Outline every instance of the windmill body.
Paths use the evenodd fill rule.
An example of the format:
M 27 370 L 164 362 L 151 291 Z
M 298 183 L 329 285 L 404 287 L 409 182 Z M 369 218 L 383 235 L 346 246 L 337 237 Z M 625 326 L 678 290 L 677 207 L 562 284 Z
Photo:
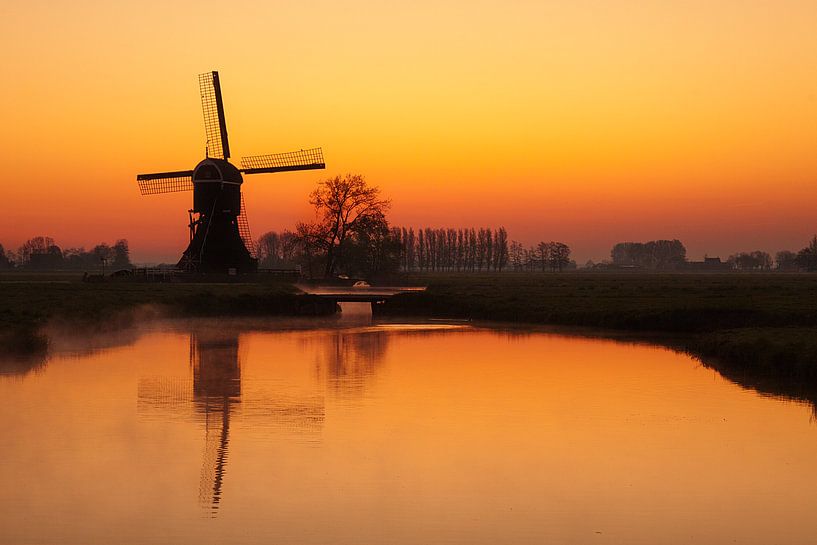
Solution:
M 193 190 L 193 205 L 189 212 L 190 242 L 176 267 L 187 271 L 202 273 L 247 273 L 257 271 L 257 262 L 247 220 L 241 188 L 244 174 L 255 174 L 326 168 L 320 148 L 268 155 L 243 157 L 241 170 L 229 162 L 230 152 L 218 73 L 214 71 L 199 75 L 199 81 L 207 140 L 207 157 L 192 170 L 136 175 L 141 194 L 146 195 Z
M 251 254 L 252 240 L 243 241 L 239 228 L 239 217 L 242 212 L 241 186 L 243 179 L 239 169 L 225 160 L 207 158 L 198 164 L 192 174 L 193 194 L 193 207 L 190 213 L 190 242 L 177 267 L 207 273 L 217 273 L 232 270 L 241 273 L 254 272 L 257 268 L 257 259 Z

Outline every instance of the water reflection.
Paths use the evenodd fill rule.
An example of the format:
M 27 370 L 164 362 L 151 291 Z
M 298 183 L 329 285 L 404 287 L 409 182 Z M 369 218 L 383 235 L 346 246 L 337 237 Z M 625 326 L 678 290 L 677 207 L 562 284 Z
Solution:
M 231 419 L 239 411 L 244 426 L 275 431 L 284 431 L 304 436 L 319 434 L 324 424 L 326 409 L 325 395 L 314 391 L 296 391 L 270 381 L 257 382 L 247 401 L 242 398 L 242 337 L 251 336 L 258 330 L 239 327 L 218 327 L 203 321 L 189 331 L 189 373 L 188 377 L 172 376 L 143 376 L 138 379 L 137 410 L 146 419 L 195 421 L 203 425 L 204 443 L 199 490 L 199 503 L 215 516 L 223 499 L 223 489 L 228 470 Z M 389 332 L 367 325 L 357 327 L 321 330 L 299 337 L 300 351 L 315 354 L 315 377 L 333 397 L 350 399 L 362 397 L 369 381 L 373 379 L 387 352 Z M 278 362 L 270 358 L 264 363 L 273 368 Z M 267 335 L 285 335 L 289 332 L 273 331 Z
M 163 323 L 128 348 L 54 359 L 44 372 L 0 382 L 0 412 L 5 418 L 0 473 L 8 492 L 0 504 L 0 543 L 250 543 L 597 542 L 601 543 L 722 542 L 773 542 L 780 527 L 801 528 L 795 539 L 814 533 L 811 512 L 817 436 L 801 407 L 760 398 L 718 378 L 682 355 L 660 348 L 565 336 L 435 325 L 356 324 L 352 326 L 285 330 L 272 322 L 200 321 Z
M 369 381 L 373 379 L 379 366 L 382 364 L 388 345 L 389 336 L 387 332 L 379 329 L 368 329 L 351 331 L 335 331 L 320 341 L 323 346 L 322 353 L 315 365 L 317 369 L 326 368 L 328 385 L 334 395 L 349 398 L 358 398 L 362 396 Z
M 216 514 L 222 497 L 222 489 L 227 465 L 231 414 L 241 397 L 241 366 L 239 354 L 239 332 L 209 328 L 191 332 L 189 336 L 189 364 L 191 380 L 162 377 L 141 377 L 138 384 L 137 407 L 141 413 L 148 414 L 152 411 L 183 418 L 198 416 L 204 423 L 204 447 L 199 488 L 199 502 Z
M 10 354 L 0 358 L 0 376 L 21 378 L 31 373 L 35 373 L 44 369 L 47 363 L 47 355 L 45 350 L 38 350 L 33 353 L 21 354 Z
M 343 316 L 327 318 L 257 319 L 228 319 L 237 350 L 237 338 L 241 333 L 299 331 L 322 328 L 333 333 L 320 341 L 323 354 L 316 358 L 316 372 L 320 374 L 325 363 L 329 385 L 338 396 L 359 397 L 366 387 L 365 382 L 374 376 L 378 362 L 382 360 L 391 326 L 386 322 L 373 322 L 371 314 L 358 308 L 369 305 L 346 304 Z M 0 354 L 0 377 L 19 378 L 44 371 L 52 357 L 80 357 L 132 345 L 146 334 L 160 330 L 190 332 L 191 338 L 214 326 L 206 320 L 164 321 L 149 315 L 148 320 L 139 326 L 86 329 L 51 324 L 44 332 L 48 340 L 47 348 L 26 354 Z M 742 387 L 772 397 L 810 404 L 813 416 L 817 420 L 817 385 L 795 377 L 773 373 L 764 374 L 755 369 L 742 369 L 692 354 L 701 364 Z M 141 377 L 139 387 L 140 393 L 139 404 L 169 411 L 170 418 L 181 416 L 174 408 L 185 407 L 193 401 L 194 386 L 191 380 L 177 377 Z M 664 346 L 684 353 L 683 338 L 647 337 L 607 331 L 595 333 L 591 330 L 583 330 L 574 334 L 564 328 L 520 326 L 502 326 L 494 329 L 509 339 L 522 340 L 543 332 L 551 332 L 578 338 L 614 339 L 627 344 Z M 317 408 L 314 400 L 303 407 L 282 406 L 265 408 L 267 414 L 277 413 L 284 420 L 302 416 L 304 421 L 294 427 L 307 427 L 319 424 L 322 417 L 313 411 Z M 437 324 L 418 324 L 410 325 L 394 325 L 404 333 L 416 327 L 427 332 L 448 326 Z M 240 368 L 236 359 L 237 384 L 240 391 Z M 306 346 L 314 344 L 316 340 L 307 338 L 301 341 Z M 212 396 L 204 395 L 199 400 L 212 401 Z M 240 392 L 235 397 L 231 403 L 239 402 Z M 192 362 L 195 349 L 191 346 L 190 357 Z
M 199 491 L 199 500 L 202 505 L 209 505 L 214 513 L 218 508 L 226 466 L 229 441 L 230 416 L 232 404 L 240 402 L 241 388 L 241 369 L 239 357 L 239 337 L 237 333 L 227 332 L 223 333 L 210 332 L 206 335 L 192 334 L 190 340 L 190 363 L 193 375 L 193 391 L 197 409 L 204 414 L 205 426 L 205 443 Z

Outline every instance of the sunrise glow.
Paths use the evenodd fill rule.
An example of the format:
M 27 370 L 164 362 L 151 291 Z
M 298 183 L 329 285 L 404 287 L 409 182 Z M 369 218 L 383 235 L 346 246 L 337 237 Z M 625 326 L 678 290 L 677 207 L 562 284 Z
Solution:
M 397 6 L 373 1 L 273 3 L 246 0 L 227 4 L 211 2 L 18 2 L 2 8 L 3 79 L 0 97 L 7 129 L 0 134 L 7 207 L 0 220 L 0 242 L 12 249 L 34 235 L 52 235 L 62 247 L 92 246 L 102 240 L 129 239 L 134 262 L 176 261 L 187 240 L 188 194 L 140 197 L 135 181 L 136 173 L 191 168 L 205 155 L 196 74 L 215 69 L 221 74 L 231 147 L 235 157 L 321 146 L 326 156 L 327 171 L 256 176 L 244 185 L 252 234 L 288 228 L 311 214 L 306 196 L 320 178 L 348 172 L 360 173 L 392 199 L 391 224 L 419 226 L 505 225 L 511 237 L 526 244 L 545 239 L 569 242 L 578 261 L 606 258 L 617 241 L 681 238 L 692 258 L 751 250 L 799 249 L 817 229 L 813 214 L 817 184 L 817 4 L 807 1 L 657 2 L 415 2 Z

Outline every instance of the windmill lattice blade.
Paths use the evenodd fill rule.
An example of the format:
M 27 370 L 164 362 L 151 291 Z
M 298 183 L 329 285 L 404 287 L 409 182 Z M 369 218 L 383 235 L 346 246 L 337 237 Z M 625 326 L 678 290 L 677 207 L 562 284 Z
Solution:
M 240 212 L 239 216 L 237 218 L 239 232 L 240 236 L 251 256 L 257 259 L 257 251 L 253 240 L 251 234 L 247 218 L 243 192 L 241 195 Z
M 193 190 L 193 184 L 192 179 L 193 171 L 178 171 L 176 172 L 169 172 L 137 175 L 137 181 L 141 195 L 146 195 L 167 193 Z
M 214 71 L 199 75 L 199 83 L 207 142 L 208 156 L 220 159 L 228 159 L 230 155 L 222 97 L 218 72 Z
M 325 164 L 321 147 L 296 151 L 276 154 L 242 157 L 241 162 L 243 172 L 248 174 L 316 169 L 321 169 L 325 168 Z

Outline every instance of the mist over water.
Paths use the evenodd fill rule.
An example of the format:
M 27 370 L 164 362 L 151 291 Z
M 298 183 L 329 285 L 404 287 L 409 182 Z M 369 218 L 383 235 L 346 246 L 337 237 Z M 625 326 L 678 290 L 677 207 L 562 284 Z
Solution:
M 0 499 L 0 543 L 543 543 L 740 543 L 807 542 L 817 529 L 810 507 L 815 501 L 817 434 L 809 405 L 772 398 L 738 386 L 686 356 L 658 347 L 529 331 L 502 331 L 457 324 L 402 324 L 373 322 L 367 305 L 344 305 L 342 316 L 320 320 L 156 320 L 107 336 L 100 333 L 54 342 L 50 356 L 33 371 L 0 375 L 0 411 L 5 427 L 0 439 L 0 476 L 7 491 Z

